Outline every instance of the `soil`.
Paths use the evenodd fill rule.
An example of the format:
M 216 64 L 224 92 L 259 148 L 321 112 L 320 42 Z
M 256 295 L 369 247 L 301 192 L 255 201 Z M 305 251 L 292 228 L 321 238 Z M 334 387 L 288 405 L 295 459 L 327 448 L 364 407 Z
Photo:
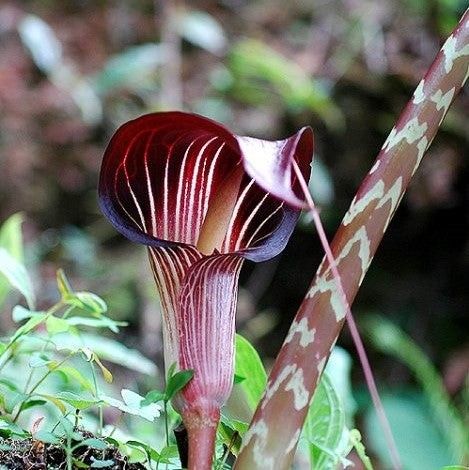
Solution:
M 0 438 L 0 470 L 67 470 L 66 453 L 62 446 L 55 444 L 50 444 L 34 439 L 16 440 Z M 81 464 L 73 466 L 73 470 L 80 470 L 88 468 L 102 468 L 106 470 L 146 470 L 146 467 L 140 463 L 129 463 L 127 457 L 122 455 L 116 447 L 110 445 L 104 450 L 99 450 L 83 446 L 78 448 L 73 454 L 74 459 Z M 98 462 L 92 467 L 90 467 L 94 460 L 101 461 L 108 460 L 112 460 L 112 464 L 104 466 Z

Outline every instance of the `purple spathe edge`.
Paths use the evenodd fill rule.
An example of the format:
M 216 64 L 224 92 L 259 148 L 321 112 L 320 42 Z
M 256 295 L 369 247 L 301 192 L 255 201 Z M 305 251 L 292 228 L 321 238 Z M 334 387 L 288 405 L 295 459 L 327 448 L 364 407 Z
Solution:
M 244 250 L 222 253 L 220 254 L 236 254 L 254 262 L 259 262 L 268 260 L 279 254 L 285 247 L 293 231 L 300 214 L 300 210 L 287 207 L 283 207 L 283 217 L 275 231 L 258 246 L 254 246 Z M 98 202 L 101 210 L 118 232 L 130 240 L 134 242 L 155 248 L 167 248 L 178 247 L 182 248 L 195 245 L 156 238 L 141 231 L 126 223 L 115 210 L 111 201 L 111 197 L 103 193 L 100 185 L 99 197 Z

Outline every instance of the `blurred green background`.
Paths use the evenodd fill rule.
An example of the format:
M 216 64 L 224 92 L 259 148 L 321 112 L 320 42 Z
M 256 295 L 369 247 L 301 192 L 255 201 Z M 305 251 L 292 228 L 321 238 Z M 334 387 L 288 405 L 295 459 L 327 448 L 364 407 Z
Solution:
M 59 0 L 3 1 L 0 7 L 0 222 L 20 210 L 25 216 L 26 263 L 35 278 L 39 307 L 56 302 L 55 271 L 62 266 L 76 288 L 96 292 L 108 302 L 112 318 L 130 322 L 121 339 L 161 364 L 162 354 L 157 296 L 143 248 L 131 244 L 116 233 L 98 211 L 96 194 L 98 172 L 105 145 L 118 125 L 143 113 L 169 109 L 191 110 L 227 124 L 235 133 L 274 139 L 286 137 L 307 124 L 314 128 L 316 145 L 311 188 L 329 235 L 333 233 L 401 110 L 465 8 L 464 0 L 366 0 L 254 1 L 234 0 L 175 2 L 140 0 Z M 458 96 L 411 185 L 381 245 L 353 308 L 357 320 L 364 322 L 376 312 L 398 325 L 422 348 L 443 377 L 445 388 L 463 410 L 469 357 L 467 312 L 469 308 L 469 179 L 467 114 L 469 99 L 467 88 Z M 283 255 L 266 264 L 245 266 L 242 276 L 237 328 L 255 343 L 268 366 L 277 352 L 322 255 L 317 237 L 307 220 L 302 220 Z M 389 398 L 405 434 L 428 433 L 429 406 L 410 369 L 373 344 L 375 327 L 366 326 L 369 353 L 381 389 Z M 338 341 L 352 356 L 353 389 L 360 413 L 369 406 L 361 371 L 347 330 Z M 0 335 L 12 328 L 9 311 L 19 298 L 1 298 Z M 361 413 L 363 425 L 373 430 L 372 417 Z M 424 431 L 409 429 L 406 418 L 422 426 Z M 436 428 L 435 447 L 446 446 Z M 373 452 L 380 453 L 379 443 L 371 443 Z

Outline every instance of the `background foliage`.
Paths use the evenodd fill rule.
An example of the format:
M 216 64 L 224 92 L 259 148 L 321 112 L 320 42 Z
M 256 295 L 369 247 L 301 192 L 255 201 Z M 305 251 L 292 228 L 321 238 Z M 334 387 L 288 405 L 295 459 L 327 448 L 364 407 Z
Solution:
M 97 175 L 105 143 L 119 124 L 142 113 L 171 108 L 190 109 L 226 123 L 237 133 L 278 139 L 309 123 L 315 131 L 316 150 L 311 187 L 327 228 L 332 234 L 398 114 L 465 6 L 460 0 L 326 1 L 292 1 L 286 9 L 285 2 L 232 0 L 183 2 L 137 1 L 4 1 L 0 7 L 0 221 L 21 210 L 24 216 L 25 253 L 18 238 L 19 215 L 0 236 L 1 245 L 16 259 L 25 262 L 34 282 L 27 301 L 43 311 L 57 302 L 56 269 L 63 267 L 76 289 L 96 292 L 107 301 L 111 319 L 130 323 L 118 338 L 129 347 L 135 347 L 161 365 L 160 325 L 155 290 L 143 251 L 120 238 L 99 213 L 96 202 Z M 395 361 L 396 348 L 383 346 L 393 335 L 382 320 L 370 328 L 370 315 L 376 313 L 402 328 L 425 353 L 444 381 L 434 386 L 454 398 L 456 407 L 463 407 L 465 379 L 469 363 L 466 313 L 469 306 L 469 180 L 467 128 L 468 91 L 458 97 L 420 169 L 381 246 L 354 305 L 355 317 L 363 322 L 376 375 L 389 398 L 387 402 L 397 436 L 419 435 L 436 454 L 425 469 L 451 462 L 452 442 L 439 418 L 418 368 L 423 356 L 415 356 L 415 365 Z M 260 266 L 248 266 L 243 274 L 238 316 L 239 330 L 257 346 L 267 367 L 280 345 L 322 253 L 310 225 L 303 221 L 282 257 Z M 373 441 L 375 422 L 348 334 L 344 332 L 339 343 L 351 353 L 354 400 L 358 421 L 371 450 L 384 459 L 381 443 Z M 10 313 L 19 298 L 0 283 L 0 335 L 15 328 Z M 151 385 L 122 369 L 115 373 L 119 390 L 137 381 L 143 394 Z M 419 430 L 419 424 L 435 423 L 435 435 Z M 416 429 L 398 417 L 411 417 Z M 408 459 L 421 458 L 410 447 Z

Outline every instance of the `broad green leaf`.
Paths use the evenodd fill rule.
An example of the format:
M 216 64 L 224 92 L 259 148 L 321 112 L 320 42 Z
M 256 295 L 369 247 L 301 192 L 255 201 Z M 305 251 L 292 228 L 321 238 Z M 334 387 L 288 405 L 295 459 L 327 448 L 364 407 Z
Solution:
M 23 221 L 23 214 L 17 213 L 11 216 L 4 222 L 0 228 L 0 247 L 5 248 L 16 260 L 23 261 L 23 253 L 22 232 L 21 228 Z
M 128 440 L 125 445 L 135 448 L 143 450 L 143 451 L 146 455 L 148 460 L 153 460 L 157 462 L 166 463 L 171 463 L 168 461 L 162 461 L 158 452 L 150 446 L 146 444 L 139 441 L 133 440 Z
M 13 391 L 19 391 L 18 385 L 13 382 L 10 380 L 3 378 L 0 377 L 0 384 L 3 385 L 4 385 Z
M 111 57 L 105 65 L 104 69 L 93 78 L 93 84 L 98 93 L 107 93 L 117 87 L 124 87 L 139 88 L 143 86 L 154 83 L 155 70 L 166 61 L 166 51 L 163 45 L 152 43 L 129 47 L 119 54 Z
M 63 415 L 67 411 L 65 406 L 59 397 L 51 395 L 45 394 L 38 394 L 38 396 L 42 397 L 48 400 L 54 404 L 60 411 Z
M 45 315 L 45 311 L 32 311 L 20 305 L 17 305 L 13 308 L 12 313 L 12 318 L 14 322 L 20 322 L 30 318 L 34 316 L 41 315 Z
M 165 392 L 157 390 L 153 390 L 149 392 L 148 392 L 145 397 L 143 401 L 141 402 L 141 406 L 145 406 L 165 400 L 166 396 Z
M 35 368 L 42 367 L 46 366 L 51 363 L 51 359 L 46 355 L 44 353 L 36 352 L 38 353 L 33 353 L 30 358 L 28 363 L 31 368 Z
M 326 84 L 317 79 L 312 79 L 298 64 L 279 53 L 268 45 L 256 40 L 249 39 L 240 41 L 231 49 L 228 59 L 229 69 L 233 76 L 232 84 L 227 88 L 231 93 L 236 95 L 238 99 L 251 104 L 265 103 L 274 96 L 280 97 L 283 102 L 293 113 L 306 109 L 311 109 L 321 117 L 328 126 L 335 128 L 343 126 L 344 122 L 343 114 L 331 98 Z
M 23 402 L 20 407 L 21 411 L 24 411 L 31 408 L 44 405 L 46 402 L 45 400 L 39 399 L 31 399 Z
M 24 265 L 5 249 L 0 247 L 0 273 L 4 275 L 12 287 L 19 291 L 25 298 L 30 308 L 33 309 L 35 302 L 35 296 L 32 283 L 28 273 Z
M 20 262 L 23 262 L 23 244 L 21 226 L 24 218 L 20 212 L 9 217 L 0 228 L 0 247 L 5 249 L 11 256 Z M 4 276 L 0 274 L 0 306 L 2 305 L 11 288 L 8 280 Z
M 234 378 L 233 382 L 234 384 L 238 384 L 244 381 L 245 379 L 246 381 L 246 378 L 239 375 L 238 374 L 234 374 Z
M 392 430 L 401 459 L 404 468 L 414 469 L 437 470 L 453 460 L 449 446 L 444 434 L 440 432 L 432 419 L 428 405 L 418 396 L 405 395 L 382 396 L 382 402 Z M 374 409 L 370 408 L 365 417 L 365 435 L 367 436 L 368 448 L 379 457 L 387 469 L 391 465 L 387 444 L 384 438 Z
M 245 378 L 237 384 L 245 392 L 248 403 L 251 409 L 255 410 L 261 398 L 266 386 L 267 380 L 267 375 L 264 367 L 258 353 L 248 340 L 237 333 L 235 346 L 236 350 L 235 355 L 235 376 Z
M 49 334 L 53 335 L 58 333 L 65 332 L 69 330 L 70 326 L 67 320 L 51 315 L 46 320 L 46 328 Z
M 80 442 L 79 446 L 87 446 L 96 449 L 101 450 L 105 450 L 108 446 L 108 445 L 105 441 L 95 438 L 87 438 Z
M 67 436 L 73 437 L 74 431 L 74 424 L 65 416 L 59 418 L 59 422 L 61 425 L 64 431 Z
M 57 284 L 62 297 L 62 301 L 66 304 L 99 316 L 107 311 L 107 306 L 103 299 L 91 292 L 74 292 L 68 280 L 65 275 L 64 271 L 60 269 L 57 272 Z
M 51 368 L 54 373 L 59 373 L 63 377 L 65 381 L 75 385 L 75 384 L 80 385 L 82 389 L 86 390 L 93 394 L 94 390 L 94 386 L 92 382 L 88 379 L 77 369 L 71 366 L 63 365 L 55 369 L 52 365 L 47 364 L 47 366 Z
M 78 316 L 74 316 L 66 319 L 67 323 L 72 326 L 88 326 L 94 328 L 107 328 L 113 332 L 118 334 L 120 326 L 127 326 L 128 322 L 115 321 L 105 316 L 101 316 L 100 318 L 90 318 Z
M 114 460 L 110 459 L 102 460 L 95 459 L 92 455 L 91 458 L 91 460 L 92 462 L 90 466 L 92 468 L 108 468 L 114 465 L 115 464 Z
M 183 370 L 177 372 L 169 377 L 165 392 L 166 394 L 166 401 L 170 400 L 181 390 L 182 390 L 192 378 L 194 373 L 193 370 Z
M 234 455 L 238 455 L 242 443 L 242 439 L 248 430 L 249 424 L 229 417 L 224 413 L 222 413 L 220 424 L 218 428 L 218 432 L 222 438 L 225 445 L 230 447 L 231 451 Z
M 149 421 L 154 421 L 155 418 L 160 416 L 161 406 L 156 404 L 142 405 L 144 401 L 144 397 L 130 390 L 126 389 L 122 389 L 121 394 L 126 405 L 131 408 L 137 411 L 139 416 L 143 417 Z
M 157 404 L 141 405 L 145 398 L 134 392 L 124 388 L 121 393 L 123 401 L 104 395 L 100 396 L 103 402 L 122 411 L 122 412 L 134 415 L 139 416 L 151 422 L 155 421 L 155 418 L 160 416 L 161 407 Z
M 25 431 L 19 426 L 15 423 L 8 419 L 0 416 L 0 437 L 9 437 L 13 435 L 20 437 L 26 437 L 30 434 Z
M 157 373 L 155 364 L 136 350 L 128 348 L 118 341 L 99 335 L 91 333 L 81 333 L 79 337 L 69 333 L 60 333 L 54 337 L 54 343 L 58 350 L 67 350 L 71 352 L 77 352 L 87 350 L 92 351 L 98 355 L 100 359 L 108 361 L 141 373 L 149 375 L 154 377 Z
M 442 379 L 434 366 L 425 354 L 411 338 L 395 325 L 383 317 L 374 315 L 367 315 L 365 321 L 361 322 L 361 326 L 376 348 L 401 360 L 414 374 L 424 392 L 429 404 L 428 410 L 433 416 L 435 423 L 440 430 L 445 447 L 449 449 L 453 461 L 461 461 L 467 453 L 467 444 L 469 440 L 467 427 L 452 404 Z
M 324 470 L 346 464 L 345 458 L 349 453 L 351 446 L 349 442 L 348 430 L 345 425 L 345 414 L 344 409 L 339 397 L 326 373 L 324 373 L 314 394 L 303 429 L 303 436 L 309 443 L 310 459 L 312 468 L 319 470 Z
M 34 438 L 45 443 L 55 444 L 59 444 L 60 443 L 60 439 L 56 436 L 50 432 L 43 430 L 39 430 L 38 432 L 34 434 Z
M 46 316 L 45 314 L 37 314 L 32 317 L 23 325 L 16 330 L 14 334 L 10 339 L 9 345 L 18 340 L 20 337 L 29 333 L 36 328 L 39 324 L 43 322 Z
M 89 465 L 83 462 L 82 461 L 75 458 L 73 458 L 72 461 L 73 461 L 73 465 L 79 469 L 83 468 L 84 469 L 89 469 L 90 467 Z
M 163 448 L 160 453 L 160 461 L 163 460 L 167 460 L 174 459 L 179 457 L 179 454 L 178 449 L 176 445 L 171 445 Z
M 87 398 L 72 392 L 64 391 L 56 393 L 56 397 L 62 401 L 70 405 L 74 408 L 80 410 L 84 410 L 102 403 L 102 400 L 93 397 Z

